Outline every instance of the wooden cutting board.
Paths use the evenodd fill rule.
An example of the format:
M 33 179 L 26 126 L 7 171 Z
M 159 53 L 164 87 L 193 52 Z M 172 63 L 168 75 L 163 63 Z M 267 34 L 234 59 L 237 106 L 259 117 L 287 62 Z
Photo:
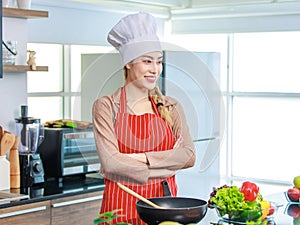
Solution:
M 0 150 L 0 154 L 1 156 L 6 155 L 6 153 L 10 150 L 13 145 L 15 140 L 15 136 L 13 134 L 9 133 L 4 133 L 4 134 L 1 140 Z

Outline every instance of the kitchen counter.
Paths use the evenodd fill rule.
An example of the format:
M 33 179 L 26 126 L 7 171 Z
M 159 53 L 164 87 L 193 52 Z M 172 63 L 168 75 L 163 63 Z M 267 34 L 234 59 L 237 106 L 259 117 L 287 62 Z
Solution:
M 104 186 L 103 179 L 97 174 L 89 174 L 85 177 L 78 176 L 70 177 L 64 179 L 63 183 L 59 183 L 54 180 L 50 180 L 44 183 L 43 187 L 38 188 L 34 189 L 29 189 L 27 195 L 29 196 L 25 199 L 16 201 L 8 202 L 0 204 L 0 209 L 9 207 L 43 201 L 56 199 L 83 194 L 100 191 L 104 190 Z M 267 225 L 293 225 L 293 218 L 286 213 L 287 208 L 289 205 L 283 193 L 278 193 L 268 196 L 264 197 L 270 201 L 273 201 L 277 203 L 282 205 L 279 209 L 275 217 L 274 221 L 272 221 Z M 229 224 L 219 220 L 219 219 L 214 209 L 208 209 L 206 216 L 197 224 L 202 225 L 219 224 L 225 225 Z M 21 189 L 12 189 L 10 193 L 20 193 Z
M 102 178 L 99 174 L 94 173 L 84 176 L 72 176 L 64 178 L 63 182 L 57 182 L 56 179 L 50 179 L 46 181 L 43 185 L 33 187 L 25 189 L 11 189 L 7 191 L 1 191 L 8 194 L 22 194 L 21 198 L 20 200 L 4 201 L 0 201 L 0 209 L 9 207 L 19 205 L 49 200 L 76 195 L 89 193 L 92 192 L 101 191 L 105 188 L 104 182 Z

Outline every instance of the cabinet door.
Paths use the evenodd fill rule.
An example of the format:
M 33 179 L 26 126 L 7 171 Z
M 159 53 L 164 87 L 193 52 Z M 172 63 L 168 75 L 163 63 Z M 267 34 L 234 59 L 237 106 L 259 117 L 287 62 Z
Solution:
M 98 191 L 100 192 L 96 192 L 79 195 L 57 199 L 51 201 L 51 208 L 52 206 L 51 215 L 52 225 L 70 225 L 68 224 L 77 225 L 93 225 L 93 222 L 99 212 L 102 198 L 103 198 L 103 191 Z
M 44 202 L 33 203 L 17 206 L 16 206 L 0 209 L 0 224 L 12 224 L 33 225 L 50 225 L 50 201 L 42 201 Z

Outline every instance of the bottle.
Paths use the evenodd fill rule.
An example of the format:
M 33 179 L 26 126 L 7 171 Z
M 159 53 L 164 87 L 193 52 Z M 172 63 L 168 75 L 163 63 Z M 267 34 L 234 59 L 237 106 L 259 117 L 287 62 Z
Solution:
M 10 164 L 8 160 L 6 159 L 6 155 L 1 155 L 0 158 L 0 190 L 6 190 L 10 189 Z
M 15 41 L 10 41 L 10 40 L 6 42 L 2 41 L 2 59 L 3 65 L 15 65 L 15 61 L 17 53 L 16 48 L 17 42 Z

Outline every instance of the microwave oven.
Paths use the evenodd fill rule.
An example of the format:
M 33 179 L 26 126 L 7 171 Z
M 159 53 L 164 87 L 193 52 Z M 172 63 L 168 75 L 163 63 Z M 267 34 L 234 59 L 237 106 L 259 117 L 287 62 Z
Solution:
M 60 181 L 62 181 L 64 177 L 71 175 L 82 175 L 93 172 L 99 172 L 100 165 L 93 133 L 93 128 L 88 128 L 83 130 L 79 129 L 69 128 L 48 128 L 46 127 L 44 131 L 44 139 L 38 148 L 38 152 L 40 155 L 44 166 L 45 178 L 56 178 Z

